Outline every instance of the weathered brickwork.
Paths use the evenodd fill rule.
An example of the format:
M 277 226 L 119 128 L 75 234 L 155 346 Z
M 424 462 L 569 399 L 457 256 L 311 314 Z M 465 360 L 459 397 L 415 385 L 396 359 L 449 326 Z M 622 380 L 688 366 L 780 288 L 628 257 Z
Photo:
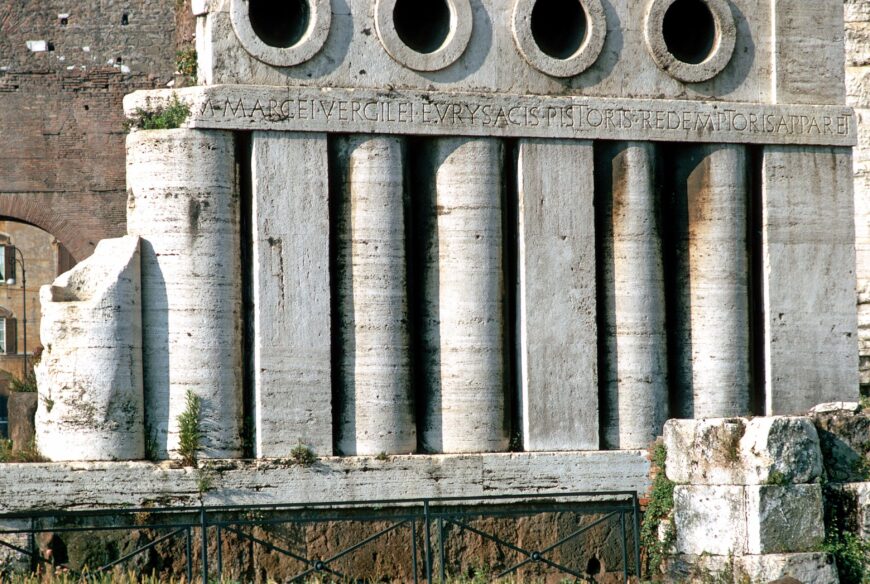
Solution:
M 858 279 L 858 313 L 861 380 L 864 395 L 870 392 L 870 0 L 845 0 L 846 42 L 846 71 L 848 103 L 855 108 L 858 119 L 859 144 L 854 153 L 857 263 Z
M 0 216 L 26 221 L 45 229 L 66 246 L 77 261 L 89 256 L 100 239 L 125 233 L 124 117 L 121 103 L 124 95 L 137 89 L 163 87 L 174 81 L 176 51 L 191 41 L 193 26 L 189 3 L 178 0 L 144 0 L 65 3 L 58 0 L 0 0 L 0 144 Z

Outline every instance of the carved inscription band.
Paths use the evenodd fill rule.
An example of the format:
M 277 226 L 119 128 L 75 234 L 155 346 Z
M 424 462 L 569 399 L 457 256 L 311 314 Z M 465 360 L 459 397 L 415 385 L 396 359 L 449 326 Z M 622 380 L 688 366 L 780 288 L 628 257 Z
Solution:
M 856 145 L 856 120 L 852 108 L 837 106 L 797 106 L 684 101 L 641 100 L 587 97 L 552 97 L 448 93 L 390 92 L 301 88 L 211 86 L 178 90 L 174 92 L 191 106 L 191 116 L 186 125 L 193 128 L 368 133 L 635 140 L 685 142 L 851 146 Z M 124 98 L 125 110 L 131 116 L 137 108 L 151 109 L 170 99 L 173 91 L 165 90 L 160 92 L 137 92 Z

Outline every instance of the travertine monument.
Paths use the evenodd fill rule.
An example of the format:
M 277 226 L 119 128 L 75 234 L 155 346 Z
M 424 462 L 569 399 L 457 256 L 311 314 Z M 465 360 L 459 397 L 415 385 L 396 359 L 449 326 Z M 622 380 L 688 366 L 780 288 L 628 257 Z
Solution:
M 856 401 L 859 387 L 852 154 L 858 123 L 845 98 L 842 2 L 832 0 L 211 0 L 195 2 L 200 86 L 134 93 L 124 100 L 129 117 L 182 100 L 192 112 L 180 129 L 131 132 L 127 140 L 128 238 L 103 243 L 93 258 L 42 294 L 47 358 L 40 366 L 39 445 L 51 458 L 96 471 L 92 484 L 64 488 L 54 505 L 73 506 L 86 489 L 89 504 L 297 502 L 307 500 L 368 499 L 374 484 L 381 498 L 600 490 L 646 490 L 648 469 L 644 450 L 669 420 L 803 414 L 819 402 Z M 203 398 L 204 458 L 228 459 L 208 493 L 197 492 L 194 473 L 133 459 L 178 459 L 178 421 L 189 390 Z M 0 476 L 0 485 L 16 485 L 23 496 L 0 503 L 22 509 L 38 506 L 38 492 L 26 488 L 66 481 L 57 465 L 19 466 Z M 324 459 L 317 471 L 278 463 L 300 442 Z M 93 372 L 60 366 L 72 358 L 90 360 Z

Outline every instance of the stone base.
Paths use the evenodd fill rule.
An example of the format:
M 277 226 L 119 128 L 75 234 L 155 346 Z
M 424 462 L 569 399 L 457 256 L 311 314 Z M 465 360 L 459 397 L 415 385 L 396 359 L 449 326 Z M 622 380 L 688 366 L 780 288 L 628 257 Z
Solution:
M 177 463 L 123 462 L 5 464 L 0 475 L 0 513 L 121 507 L 219 505 L 286 504 L 314 502 L 352 501 L 494 495 L 618 491 L 647 492 L 649 485 L 649 464 L 646 451 L 636 451 L 392 456 L 382 460 L 372 457 L 323 458 L 308 466 L 302 466 L 291 461 L 212 461 L 200 464 L 200 468 L 178 468 Z M 209 483 L 203 493 L 204 481 Z
M 818 552 L 807 553 L 750 555 L 740 557 L 708 555 L 679 555 L 670 560 L 666 569 L 666 582 L 712 581 L 713 576 L 729 582 L 741 582 L 745 581 L 766 583 L 782 578 L 791 577 L 803 584 L 839 584 L 835 562 L 829 554 Z

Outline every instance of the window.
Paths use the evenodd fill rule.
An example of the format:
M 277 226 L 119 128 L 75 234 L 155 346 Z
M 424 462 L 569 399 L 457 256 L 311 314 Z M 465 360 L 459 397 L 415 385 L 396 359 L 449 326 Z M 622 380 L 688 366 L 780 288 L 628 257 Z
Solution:
M 0 354 L 6 354 L 6 324 L 7 318 L 0 318 Z
M 8 398 L 4 395 L 0 395 L 0 439 L 9 439 L 8 422 L 8 406 L 7 402 Z
M 6 246 L 4 245 L 0 245 L 0 277 L 2 277 L 2 280 L 5 284 L 6 277 L 6 273 L 5 260 L 6 252 L 5 254 Z

